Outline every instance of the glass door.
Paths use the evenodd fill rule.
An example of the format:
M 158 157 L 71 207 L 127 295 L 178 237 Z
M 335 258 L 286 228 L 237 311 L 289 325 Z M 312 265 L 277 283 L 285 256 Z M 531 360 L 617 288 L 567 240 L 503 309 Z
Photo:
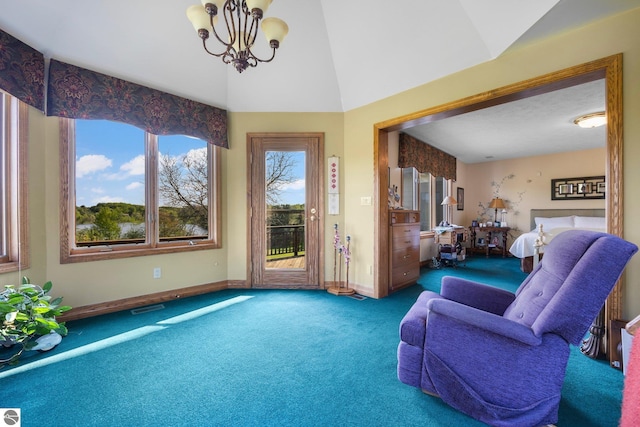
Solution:
M 320 264 L 320 249 L 322 245 L 322 235 L 323 189 L 321 156 L 323 143 L 322 134 L 250 134 L 250 219 L 249 277 L 252 287 L 276 287 L 317 288 L 323 285 Z

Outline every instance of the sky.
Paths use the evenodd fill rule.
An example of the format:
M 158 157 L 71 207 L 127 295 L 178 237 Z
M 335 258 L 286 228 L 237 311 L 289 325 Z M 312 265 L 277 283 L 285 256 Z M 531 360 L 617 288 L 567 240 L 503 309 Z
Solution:
M 131 125 L 101 120 L 76 120 L 76 205 L 92 206 L 101 202 L 123 202 L 135 204 L 144 204 L 145 191 L 144 131 Z M 161 136 L 159 141 L 160 153 L 174 156 L 186 154 L 193 150 L 202 150 L 206 148 L 206 141 L 183 136 Z
M 298 151 L 294 151 L 290 152 L 296 166 L 294 168 L 293 173 L 294 181 L 288 184 L 281 185 L 281 190 L 280 199 L 282 204 L 305 204 L 305 157 L 304 152 Z
M 145 193 L 144 176 L 144 131 L 132 125 L 102 120 L 76 120 L 76 205 L 89 207 L 101 202 L 123 202 L 143 205 Z M 160 136 L 159 141 L 160 153 L 175 156 L 206 150 L 206 141 L 180 135 L 174 136 Z M 304 203 L 304 152 L 292 152 L 297 164 L 294 173 L 296 181 L 283 187 L 281 202 L 290 204 Z

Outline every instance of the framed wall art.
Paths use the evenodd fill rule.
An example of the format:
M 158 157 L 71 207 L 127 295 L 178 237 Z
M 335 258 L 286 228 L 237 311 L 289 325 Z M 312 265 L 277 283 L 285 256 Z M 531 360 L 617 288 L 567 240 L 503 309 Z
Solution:
M 589 177 L 563 178 L 551 180 L 551 200 L 564 200 L 597 199 L 604 199 L 606 195 L 606 187 L 605 176 L 593 176 Z

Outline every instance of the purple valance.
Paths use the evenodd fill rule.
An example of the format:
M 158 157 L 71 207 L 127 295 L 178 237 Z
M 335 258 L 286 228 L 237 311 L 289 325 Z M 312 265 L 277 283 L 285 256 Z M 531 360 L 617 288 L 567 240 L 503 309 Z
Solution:
M 399 151 L 398 166 L 401 168 L 413 167 L 422 173 L 429 173 L 434 176 L 452 180 L 456 181 L 456 158 L 407 134 L 400 133 L 399 138 Z
M 51 59 L 49 70 L 49 80 L 47 106 L 47 115 L 71 118 L 112 120 L 131 124 L 156 135 L 169 135 L 182 134 L 203 139 L 215 145 L 228 148 L 226 110 L 220 109 L 123 80 Z
M 0 88 L 20 100 L 44 112 L 44 87 L 45 63 L 43 54 L 0 29 Z

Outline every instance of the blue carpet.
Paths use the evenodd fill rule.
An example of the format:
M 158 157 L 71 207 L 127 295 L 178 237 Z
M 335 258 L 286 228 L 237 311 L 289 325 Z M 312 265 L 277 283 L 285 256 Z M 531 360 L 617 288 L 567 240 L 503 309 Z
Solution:
M 401 383 L 396 376 L 396 352 L 399 322 L 423 288 L 436 289 L 443 274 L 457 274 L 499 282 L 512 273 L 499 273 L 498 260 L 472 260 L 465 267 L 436 270 L 424 269 L 418 284 L 381 300 L 367 299 L 361 301 L 317 291 L 231 290 L 165 303 L 165 309 L 134 315 L 127 311 L 68 323 L 70 333 L 55 350 L 47 353 L 30 352 L 18 366 L 0 370 L 0 407 L 21 407 L 23 426 L 57 425 L 74 426 L 385 426 L 483 426 L 424 393 Z M 616 426 L 620 413 L 622 373 L 573 351 L 569 365 L 560 414 L 559 426 Z M 523 275 L 515 269 L 513 274 L 519 284 Z

